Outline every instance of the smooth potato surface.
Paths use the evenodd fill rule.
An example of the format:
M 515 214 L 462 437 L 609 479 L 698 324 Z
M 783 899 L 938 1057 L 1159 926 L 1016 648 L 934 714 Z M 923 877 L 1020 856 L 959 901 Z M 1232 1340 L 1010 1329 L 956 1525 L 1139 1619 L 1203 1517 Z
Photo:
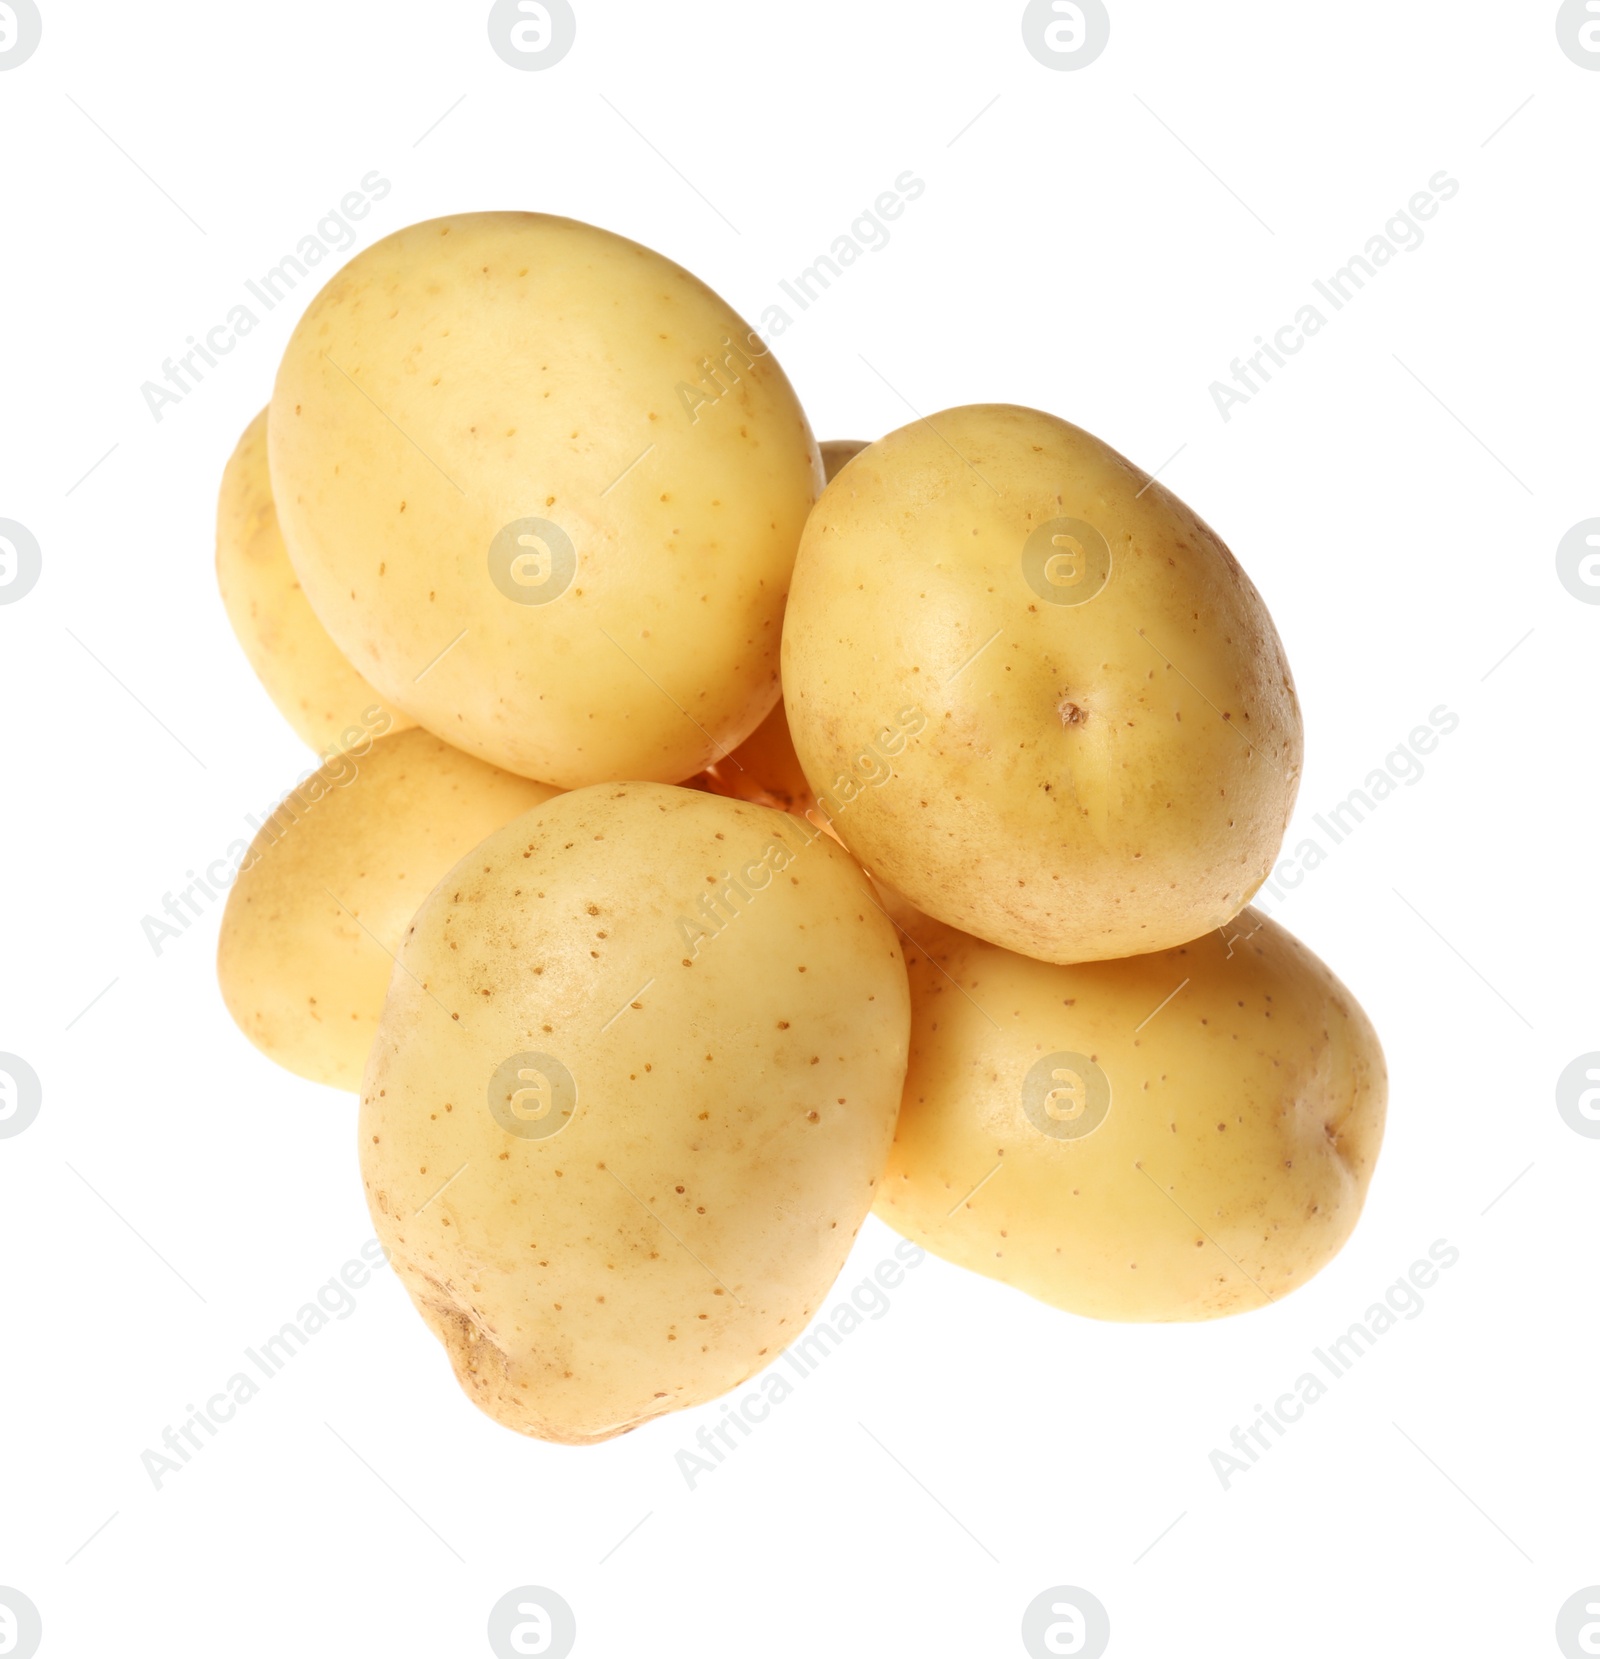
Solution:
M 1162 949 L 1221 925 L 1239 912 L 1271 869 L 1296 795 L 1302 756 L 1301 721 L 1287 662 L 1263 601 L 1224 544 L 1183 502 L 1091 435 L 1039 411 L 992 404 L 952 410 L 891 434 L 856 456 L 827 489 L 806 525 L 784 625 L 783 668 L 786 713 L 799 758 L 838 834 L 866 865 L 930 915 L 1014 950 L 1055 962 L 1094 960 Z
M 415 725 L 411 717 L 386 704 L 339 650 L 312 610 L 287 555 L 274 506 L 267 456 L 267 410 L 263 410 L 247 427 L 224 471 L 217 514 L 216 574 L 226 613 L 247 659 L 280 712 L 306 744 L 324 755 L 352 746 L 373 730 L 399 732 Z
M 1313 953 L 1280 926 L 1249 910 L 1226 929 L 1161 953 L 1119 961 L 1066 966 L 1037 962 L 938 925 L 915 929 L 923 950 L 907 946 L 914 1024 L 905 1099 L 877 1209 L 884 1220 L 927 1249 L 1063 1309 L 1107 1320 L 1201 1320 L 1269 1305 L 1305 1282 L 1336 1254 L 1357 1222 L 1380 1146 L 1386 1102 L 1385 1059 L 1372 1026 L 1352 995 Z
M 462 1388 L 488 1415 L 525 1434 L 576 1444 L 606 1439 L 663 1413 L 711 1399 L 762 1369 L 799 1335 L 841 1268 L 880 1178 L 904 1079 L 909 1010 L 901 951 L 859 868 L 840 846 L 787 814 L 686 789 L 632 782 L 578 790 L 505 827 L 461 863 L 421 907 L 403 949 L 363 1086 L 358 1140 L 373 1224 L 422 1316 L 447 1350 Z
M 467 852 L 491 832 L 558 793 L 550 787 L 489 766 L 419 729 L 375 740 L 368 751 L 338 754 L 288 796 L 260 830 L 230 892 L 218 940 L 218 978 L 229 1011 L 245 1035 L 273 1060 L 305 1078 L 356 1091 L 377 1026 L 394 960 L 413 914 L 436 882 Z
M 730 307 L 684 269 L 626 239 L 572 220 L 527 213 L 476 213 L 412 225 L 356 256 L 315 298 L 291 339 L 277 377 L 269 425 L 272 472 L 288 551 L 318 617 L 364 675 L 437 735 L 506 769 L 571 787 L 616 778 L 684 779 L 745 738 L 777 701 L 781 616 L 800 530 L 821 486 L 821 458 L 795 395 L 770 351 Z

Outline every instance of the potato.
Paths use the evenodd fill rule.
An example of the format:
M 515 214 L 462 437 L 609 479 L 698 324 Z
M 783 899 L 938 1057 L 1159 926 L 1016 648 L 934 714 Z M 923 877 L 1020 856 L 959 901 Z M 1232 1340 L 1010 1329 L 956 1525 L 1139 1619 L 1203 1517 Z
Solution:
M 725 1392 L 771 1362 L 803 1329 L 842 1267 L 881 1174 L 904 1080 L 909 1008 L 902 954 L 859 869 L 845 850 L 798 819 L 757 806 L 658 783 L 624 783 L 577 790 L 510 824 L 463 860 L 420 909 L 403 949 L 363 1084 L 359 1145 L 370 1210 L 392 1263 L 472 1400 L 503 1425 L 550 1441 L 593 1443 Z
M 782 640 L 785 705 L 798 756 L 837 832 L 862 862 L 932 916 L 1021 953 L 1060 963 L 1118 957 L 1190 940 L 1235 916 L 1269 873 L 1296 796 L 1302 757 L 1301 722 L 1287 661 L 1261 598 L 1219 538 L 1183 503 L 1091 435 L 1046 414 L 1004 405 L 955 409 L 891 434 L 859 454 L 828 488 L 805 527 Z
M 1374 1030 L 1354 997 L 1313 953 L 1274 922 L 1249 910 L 1226 929 L 1164 952 L 1118 961 L 1067 966 L 1041 963 L 936 924 L 917 931 L 923 949 L 907 948 L 914 1024 L 905 1099 L 877 1210 L 885 1221 L 934 1253 L 1072 1312 L 1109 1320 L 1199 1320 L 1264 1306 L 1303 1284 L 1335 1255 L 1356 1225 L 1380 1146 L 1386 1103 L 1386 1065 Z
M 868 447 L 867 442 L 862 440 L 834 440 L 824 442 L 819 446 L 826 482 L 831 483 L 841 469 L 856 455 Z
M 816 797 L 806 777 L 795 750 L 781 700 L 739 748 L 719 757 L 688 785 L 737 799 L 743 799 L 805 816 L 816 807 Z M 868 446 L 861 440 L 838 440 L 821 443 L 820 450 L 826 480 L 830 482 L 848 461 Z
M 943 926 L 916 908 L 897 890 L 883 881 L 873 878 L 874 891 L 881 909 L 896 928 L 898 935 L 916 945 L 926 932 L 931 932 Z
M 289 561 L 278 523 L 267 464 L 266 409 L 247 427 L 225 469 L 217 510 L 216 576 L 228 618 L 252 668 L 284 718 L 310 747 L 327 756 L 377 733 L 402 731 L 416 725 L 412 718 L 387 705 L 341 653 L 314 614 Z
M 255 838 L 229 895 L 218 940 L 218 977 L 225 1003 L 239 1028 L 266 1056 L 301 1076 L 347 1090 L 358 1089 L 403 935 L 420 902 L 455 863 L 493 831 L 558 793 L 553 788 L 493 768 L 415 728 L 334 757 L 285 798 Z
M 744 743 L 691 780 L 692 785 L 729 798 L 740 799 L 804 816 L 816 806 L 816 799 L 796 754 L 781 701 Z
M 802 524 L 822 484 L 818 449 L 794 393 L 763 340 L 711 290 L 668 260 L 607 231 L 548 215 L 494 211 L 434 220 L 398 232 L 358 255 L 314 299 L 287 346 L 272 400 L 268 446 L 286 544 L 313 607 L 341 648 L 382 693 L 441 737 L 506 769 L 568 787 L 623 777 L 680 781 L 745 739 L 777 701 L 781 613 Z

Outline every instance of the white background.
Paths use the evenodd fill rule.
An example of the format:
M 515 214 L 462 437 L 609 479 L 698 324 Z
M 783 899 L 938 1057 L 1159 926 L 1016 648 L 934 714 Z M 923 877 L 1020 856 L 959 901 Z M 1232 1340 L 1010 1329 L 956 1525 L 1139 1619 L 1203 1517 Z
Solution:
M 1600 1041 L 1595 992 L 1596 609 L 1559 585 L 1556 543 L 1599 509 L 1594 188 L 1600 81 L 1560 53 L 1550 0 L 1348 8 L 1114 0 L 1110 48 L 1078 72 L 1047 70 L 1023 49 L 1020 3 L 579 4 L 576 48 L 551 70 L 518 72 L 489 50 L 484 3 L 154 7 L 46 0 L 41 50 L 0 80 L 0 511 L 38 536 L 43 578 L 0 617 L 3 754 L 0 1039 L 44 1080 L 39 1120 L 0 1146 L 0 1577 L 40 1607 L 46 1655 L 480 1655 L 489 1606 L 514 1585 L 551 1585 L 576 1609 L 579 1655 L 1021 1655 L 1021 1610 L 1049 1585 L 1087 1586 L 1108 1608 L 1112 1655 L 1554 1654 L 1556 1609 L 1600 1574 L 1594 1522 L 1598 1142 L 1569 1130 L 1554 1106 L 1557 1074 Z M 1308 1287 L 1269 1310 L 1202 1327 L 1122 1327 L 1081 1321 L 931 1259 L 719 1469 L 690 1490 L 674 1459 L 715 1404 L 590 1450 L 523 1441 L 475 1411 L 389 1273 L 158 1491 L 139 1460 L 368 1238 L 348 1098 L 278 1072 L 231 1027 L 213 981 L 214 911 L 156 957 L 139 925 L 312 763 L 250 675 L 212 583 L 213 502 L 223 461 L 267 393 L 308 283 L 157 423 L 139 391 L 373 168 L 393 182 L 356 245 L 443 211 L 514 207 L 569 213 L 632 236 L 689 266 L 753 319 L 907 168 L 928 187 L 872 252 L 774 342 L 820 437 L 866 437 L 973 400 L 1035 404 L 1093 429 L 1164 479 L 1228 539 L 1274 610 L 1306 709 L 1307 765 L 1291 847 L 1441 703 L 1461 725 L 1276 911 L 1364 1000 L 1391 1062 L 1390 1130 L 1364 1219 L 1348 1249 Z M 1270 386 L 1224 422 L 1207 390 L 1443 168 L 1460 193 Z M 1208 1457 L 1442 1237 L 1460 1262 L 1261 1462 L 1224 1491 Z M 860 1281 L 896 1242 L 871 1220 L 840 1285 Z

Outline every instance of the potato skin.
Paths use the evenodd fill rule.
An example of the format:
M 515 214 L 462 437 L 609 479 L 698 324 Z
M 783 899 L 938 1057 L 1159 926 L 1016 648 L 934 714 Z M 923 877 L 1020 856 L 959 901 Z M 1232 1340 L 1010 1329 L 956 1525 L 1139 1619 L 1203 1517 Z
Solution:
M 308 745 L 323 755 L 352 747 L 371 729 L 396 733 L 415 726 L 414 719 L 385 703 L 339 650 L 312 610 L 287 555 L 274 506 L 267 456 L 267 410 L 263 409 L 244 431 L 224 471 L 217 512 L 216 575 L 226 613 L 249 663 L 281 714 Z
M 934 923 L 916 930 L 923 949 L 907 946 L 914 1024 L 905 1098 L 876 1213 L 928 1250 L 1071 1312 L 1113 1321 L 1202 1320 L 1265 1306 L 1307 1281 L 1339 1251 L 1358 1219 L 1381 1142 L 1387 1093 L 1385 1060 L 1373 1027 L 1353 996 L 1314 954 L 1279 925 L 1248 910 L 1229 927 L 1165 952 L 1120 961 L 1066 966 L 1040 963 Z M 1053 1111 L 1039 1092 L 1052 1080 L 1062 1085 Z
M 1057 963 L 1115 958 L 1190 940 L 1235 916 L 1269 873 L 1294 803 L 1303 758 L 1301 720 L 1285 655 L 1260 596 L 1216 534 L 1176 497 L 1090 434 L 1041 412 L 990 404 L 952 410 L 889 435 L 855 457 L 824 493 L 806 526 L 786 614 L 783 648 L 785 707 L 799 757 L 837 831 L 862 862 L 932 916 L 1014 950 Z M 1089 521 L 1104 538 L 1110 576 L 1090 561 L 1086 589 L 1044 583 L 1053 520 Z M 919 711 L 919 733 L 894 757 L 892 781 L 851 795 L 858 759 L 905 708 Z
M 830 483 L 850 460 L 869 446 L 866 440 L 830 440 L 822 442 L 820 449 L 826 483 Z
M 253 841 L 225 907 L 218 943 L 218 978 L 225 1003 L 242 1032 L 269 1058 L 303 1077 L 349 1091 L 358 1089 L 397 953 L 414 911 L 437 881 L 486 835 L 558 793 L 552 788 L 489 766 L 420 729 L 377 738 L 367 752 L 337 755 L 286 797 Z
M 816 798 L 797 756 L 781 700 L 739 748 L 713 761 L 709 767 L 688 782 L 689 786 L 807 816 L 816 807 Z M 835 440 L 821 443 L 820 450 L 826 480 L 830 483 L 846 463 L 868 446 L 862 440 Z
M 420 1313 L 447 1350 L 462 1388 L 490 1417 L 527 1435 L 573 1444 L 600 1441 L 739 1385 L 801 1333 L 842 1266 L 881 1175 L 904 1078 L 909 1009 L 902 954 L 859 869 L 839 845 L 786 814 L 677 787 L 631 782 L 575 791 L 509 825 L 462 862 L 420 908 L 401 955 L 362 1090 L 359 1153 L 374 1226 Z M 517 1110 L 503 1066 L 521 1055 L 546 1079 L 563 1067 L 574 1083 L 547 1135 L 505 1129 L 489 1101 Z M 741 875 L 748 897 L 732 896 L 715 932 L 699 921 L 701 897 L 730 891 L 723 872 Z
M 817 801 L 796 754 L 781 700 L 745 742 L 690 781 L 690 786 L 731 798 L 740 799 L 804 816 L 814 809 Z
M 684 779 L 745 738 L 776 702 L 781 615 L 800 530 L 822 484 L 818 449 L 790 384 L 750 326 L 694 276 L 644 247 L 578 221 L 527 213 L 475 213 L 412 225 L 359 254 L 314 299 L 289 342 L 276 382 L 268 428 L 272 468 L 288 552 L 318 617 L 364 675 L 433 732 L 501 767 L 570 788 L 612 778 Z

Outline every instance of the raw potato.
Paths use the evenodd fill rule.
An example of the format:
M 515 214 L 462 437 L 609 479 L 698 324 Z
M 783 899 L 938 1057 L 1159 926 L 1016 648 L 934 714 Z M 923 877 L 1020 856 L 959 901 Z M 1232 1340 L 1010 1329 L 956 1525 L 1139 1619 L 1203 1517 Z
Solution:
M 806 816 L 816 807 L 816 798 L 796 753 L 781 700 L 739 748 L 717 759 L 691 782 L 691 786 Z M 826 481 L 830 482 L 848 461 L 868 446 L 862 440 L 825 441 L 820 447 Z
M 793 391 L 769 350 L 732 309 L 689 273 L 639 245 L 572 219 L 496 211 L 412 225 L 356 256 L 314 299 L 290 341 L 276 381 L 269 428 L 272 472 L 289 553 L 318 617 L 364 675 L 437 735 L 504 768 L 569 787 L 617 778 L 684 779 L 742 741 L 776 703 L 781 616 L 800 530 L 823 482 L 818 449 Z
M 833 440 L 824 442 L 819 446 L 824 469 L 825 480 L 830 483 L 851 459 L 869 446 L 864 440 Z
M 816 806 L 816 799 L 796 754 L 781 701 L 747 740 L 692 781 L 694 786 L 731 798 L 740 799 L 804 816 Z
M 417 906 L 457 861 L 493 831 L 558 793 L 551 787 L 498 770 L 415 728 L 336 756 L 286 798 L 256 836 L 228 898 L 219 937 L 218 976 L 224 1000 L 239 1029 L 268 1057 L 301 1076 L 347 1090 L 358 1090 L 400 944 Z
M 1069 1311 L 1109 1320 L 1200 1320 L 1263 1306 L 1305 1283 L 1339 1251 L 1358 1219 L 1380 1146 L 1386 1105 L 1386 1066 L 1376 1034 L 1358 1002 L 1320 960 L 1282 927 L 1249 910 L 1227 928 L 1181 947 L 1124 961 L 1062 966 L 1030 960 L 936 924 L 917 931 L 928 953 L 907 947 L 914 1026 L 905 1100 L 877 1210 L 890 1225 L 937 1254 Z
M 841 1268 L 881 1175 L 904 1080 L 909 1008 L 902 954 L 857 865 L 838 845 L 787 814 L 686 789 L 631 782 L 578 790 L 506 827 L 465 859 L 420 909 L 401 955 L 363 1085 L 359 1140 L 369 1208 L 392 1263 L 473 1401 L 502 1424 L 548 1440 L 588 1444 L 722 1394 L 771 1362 L 803 1329 Z
M 267 410 L 248 425 L 225 469 L 218 503 L 216 565 L 217 579 L 228 618 L 252 668 L 284 717 L 308 746 L 325 755 L 349 748 L 376 733 L 407 730 L 416 722 L 385 703 L 341 653 L 311 609 L 287 556 L 274 505 L 267 459 Z
M 1302 759 L 1302 726 L 1287 661 L 1262 599 L 1218 537 L 1182 502 L 1090 434 L 1038 411 L 992 404 L 955 409 L 891 434 L 856 457 L 827 490 L 808 521 L 794 575 L 782 641 L 785 705 L 797 752 L 837 831 L 862 862 L 931 915 L 1014 950 L 1057 963 L 1122 957 L 1190 940 L 1236 916 L 1270 871 L 1296 795 Z
M 880 906 L 903 940 L 908 940 L 910 947 L 916 947 L 925 934 L 933 932 L 943 925 L 926 916 L 890 885 L 873 877 L 874 890 Z M 903 945 L 909 960 L 911 949 Z

